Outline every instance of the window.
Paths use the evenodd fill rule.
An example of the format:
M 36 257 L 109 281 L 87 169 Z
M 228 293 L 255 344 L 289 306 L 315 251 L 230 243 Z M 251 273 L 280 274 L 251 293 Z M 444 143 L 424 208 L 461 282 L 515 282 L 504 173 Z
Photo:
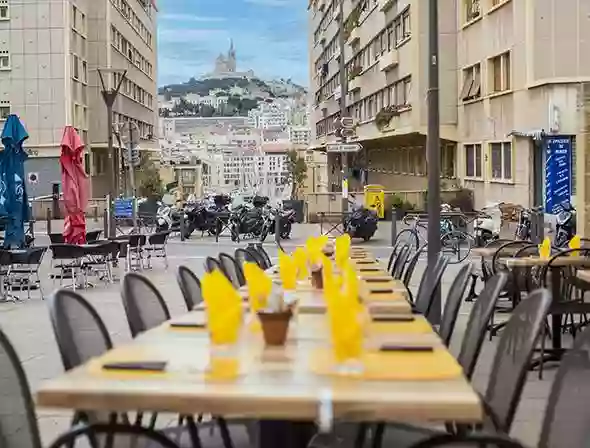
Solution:
M 465 153 L 465 176 L 469 177 L 482 178 L 482 148 L 481 144 L 468 144 L 464 145 Z
M 477 18 L 481 16 L 480 0 L 463 0 L 465 7 L 465 22 L 468 22 Z
M 72 5 L 72 27 L 75 29 L 79 28 L 76 26 L 78 25 L 77 20 L 77 15 L 78 17 L 77 11 L 77 7 L 74 5 Z
M 480 64 L 476 64 L 472 66 L 463 70 L 463 84 L 460 98 L 462 101 L 466 101 L 476 99 L 481 97 L 481 68 Z
M 492 179 L 501 180 L 512 180 L 512 150 L 510 142 L 502 142 L 500 143 L 491 143 L 491 152 L 490 156 L 491 162 L 491 173 Z
M 9 6 L 7 0 L 0 0 L 0 20 L 8 20 L 9 18 Z
M 4 120 L 5 119 L 10 115 L 11 111 L 11 107 L 9 103 L 5 101 L 1 101 L 0 104 L 0 120 Z
M 490 84 L 490 91 L 495 93 L 511 90 L 511 69 L 510 52 L 506 52 L 489 60 Z
M 0 51 L 0 70 L 10 70 L 10 55 L 8 51 L 4 50 L 5 51 Z
M 82 82 L 86 83 L 88 81 L 87 74 L 87 63 L 88 62 L 84 61 L 82 63 Z
M 79 60 L 77 56 L 76 55 L 72 55 L 72 68 L 73 78 L 77 80 L 78 78 L 79 80 L 79 63 L 78 65 Z

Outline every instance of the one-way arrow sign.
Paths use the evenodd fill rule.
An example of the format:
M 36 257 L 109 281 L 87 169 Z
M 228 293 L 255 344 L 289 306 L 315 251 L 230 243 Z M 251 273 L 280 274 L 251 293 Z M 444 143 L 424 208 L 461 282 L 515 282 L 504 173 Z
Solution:
M 328 153 L 342 153 L 357 152 L 362 149 L 362 145 L 358 143 L 331 143 L 327 145 L 326 149 Z

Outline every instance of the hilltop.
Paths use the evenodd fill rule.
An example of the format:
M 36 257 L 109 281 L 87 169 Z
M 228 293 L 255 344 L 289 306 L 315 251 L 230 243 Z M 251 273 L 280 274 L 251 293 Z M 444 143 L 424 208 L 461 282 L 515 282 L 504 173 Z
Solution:
M 218 89 L 225 92 L 230 96 L 230 90 L 237 87 L 244 90 L 249 98 L 257 98 L 261 100 L 278 97 L 290 97 L 306 95 L 307 91 L 304 87 L 297 84 L 288 79 L 281 79 L 265 81 L 257 78 L 238 77 L 234 78 L 230 77 L 216 78 L 212 77 L 210 78 L 200 79 L 192 78 L 184 83 L 167 85 L 160 87 L 158 93 L 164 95 L 168 98 L 173 97 L 182 97 L 188 94 L 196 94 L 204 96 L 208 95 L 210 91 Z

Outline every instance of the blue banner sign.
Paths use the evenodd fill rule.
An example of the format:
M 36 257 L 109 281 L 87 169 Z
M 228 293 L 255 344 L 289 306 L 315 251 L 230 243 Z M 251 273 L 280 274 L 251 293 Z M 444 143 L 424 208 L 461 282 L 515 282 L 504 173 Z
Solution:
M 545 143 L 545 213 L 552 214 L 557 214 L 560 210 L 561 204 L 565 201 L 571 201 L 572 163 L 572 145 L 571 138 L 567 137 L 547 137 Z
M 115 199 L 114 204 L 114 216 L 117 218 L 133 218 L 133 199 L 129 198 L 118 198 L 120 199 Z

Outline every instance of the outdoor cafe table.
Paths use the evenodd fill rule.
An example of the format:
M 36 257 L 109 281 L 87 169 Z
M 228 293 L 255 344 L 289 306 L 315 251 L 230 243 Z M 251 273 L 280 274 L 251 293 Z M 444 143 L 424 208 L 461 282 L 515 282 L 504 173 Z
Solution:
M 285 347 L 265 348 L 260 334 L 252 324 L 247 324 L 231 356 L 212 352 L 206 328 L 176 329 L 168 322 L 141 335 L 131 342 L 41 385 L 37 393 L 37 403 L 41 407 L 120 412 L 141 410 L 191 415 L 206 413 L 261 420 L 259 442 L 261 447 L 290 446 L 294 436 L 309 436 L 320 414 L 320 406 L 331 405 L 334 418 L 346 421 L 396 421 L 428 423 L 456 422 L 475 423 L 481 421 L 482 411 L 479 397 L 461 373 L 439 376 L 441 363 L 430 356 L 443 356 L 447 366 L 451 356 L 424 320 L 417 324 L 422 329 L 411 329 L 411 323 L 378 323 L 380 329 L 368 327 L 367 347 L 385 340 L 390 344 L 433 344 L 434 353 L 370 351 L 373 368 L 356 376 L 334 373 L 330 362 L 331 354 L 324 315 L 297 315 Z M 166 371 L 161 373 L 106 371 L 100 367 L 107 362 L 131 362 L 135 361 L 166 361 Z M 209 369 L 217 356 L 234 359 L 237 366 L 233 374 L 214 376 Z M 204 313 L 195 311 L 173 320 L 204 323 Z M 451 368 L 457 362 L 450 359 Z
M 590 267 L 590 257 L 578 256 L 564 256 L 554 259 L 550 266 L 551 276 L 552 308 L 557 311 L 559 304 L 562 300 L 561 293 L 561 269 L 567 267 Z M 562 345 L 562 316 L 559 312 L 551 312 L 552 335 L 552 348 L 544 351 L 548 352 L 544 357 L 544 361 L 559 361 L 565 351 Z M 518 258 L 500 258 L 498 262 L 504 264 L 508 269 L 519 268 L 541 267 L 548 264 L 551 258 L 542 258 L 538 256 L 530 256 Z M 533 367 L 537 365 L 540 360 L 536 360 L 532 364 Z

